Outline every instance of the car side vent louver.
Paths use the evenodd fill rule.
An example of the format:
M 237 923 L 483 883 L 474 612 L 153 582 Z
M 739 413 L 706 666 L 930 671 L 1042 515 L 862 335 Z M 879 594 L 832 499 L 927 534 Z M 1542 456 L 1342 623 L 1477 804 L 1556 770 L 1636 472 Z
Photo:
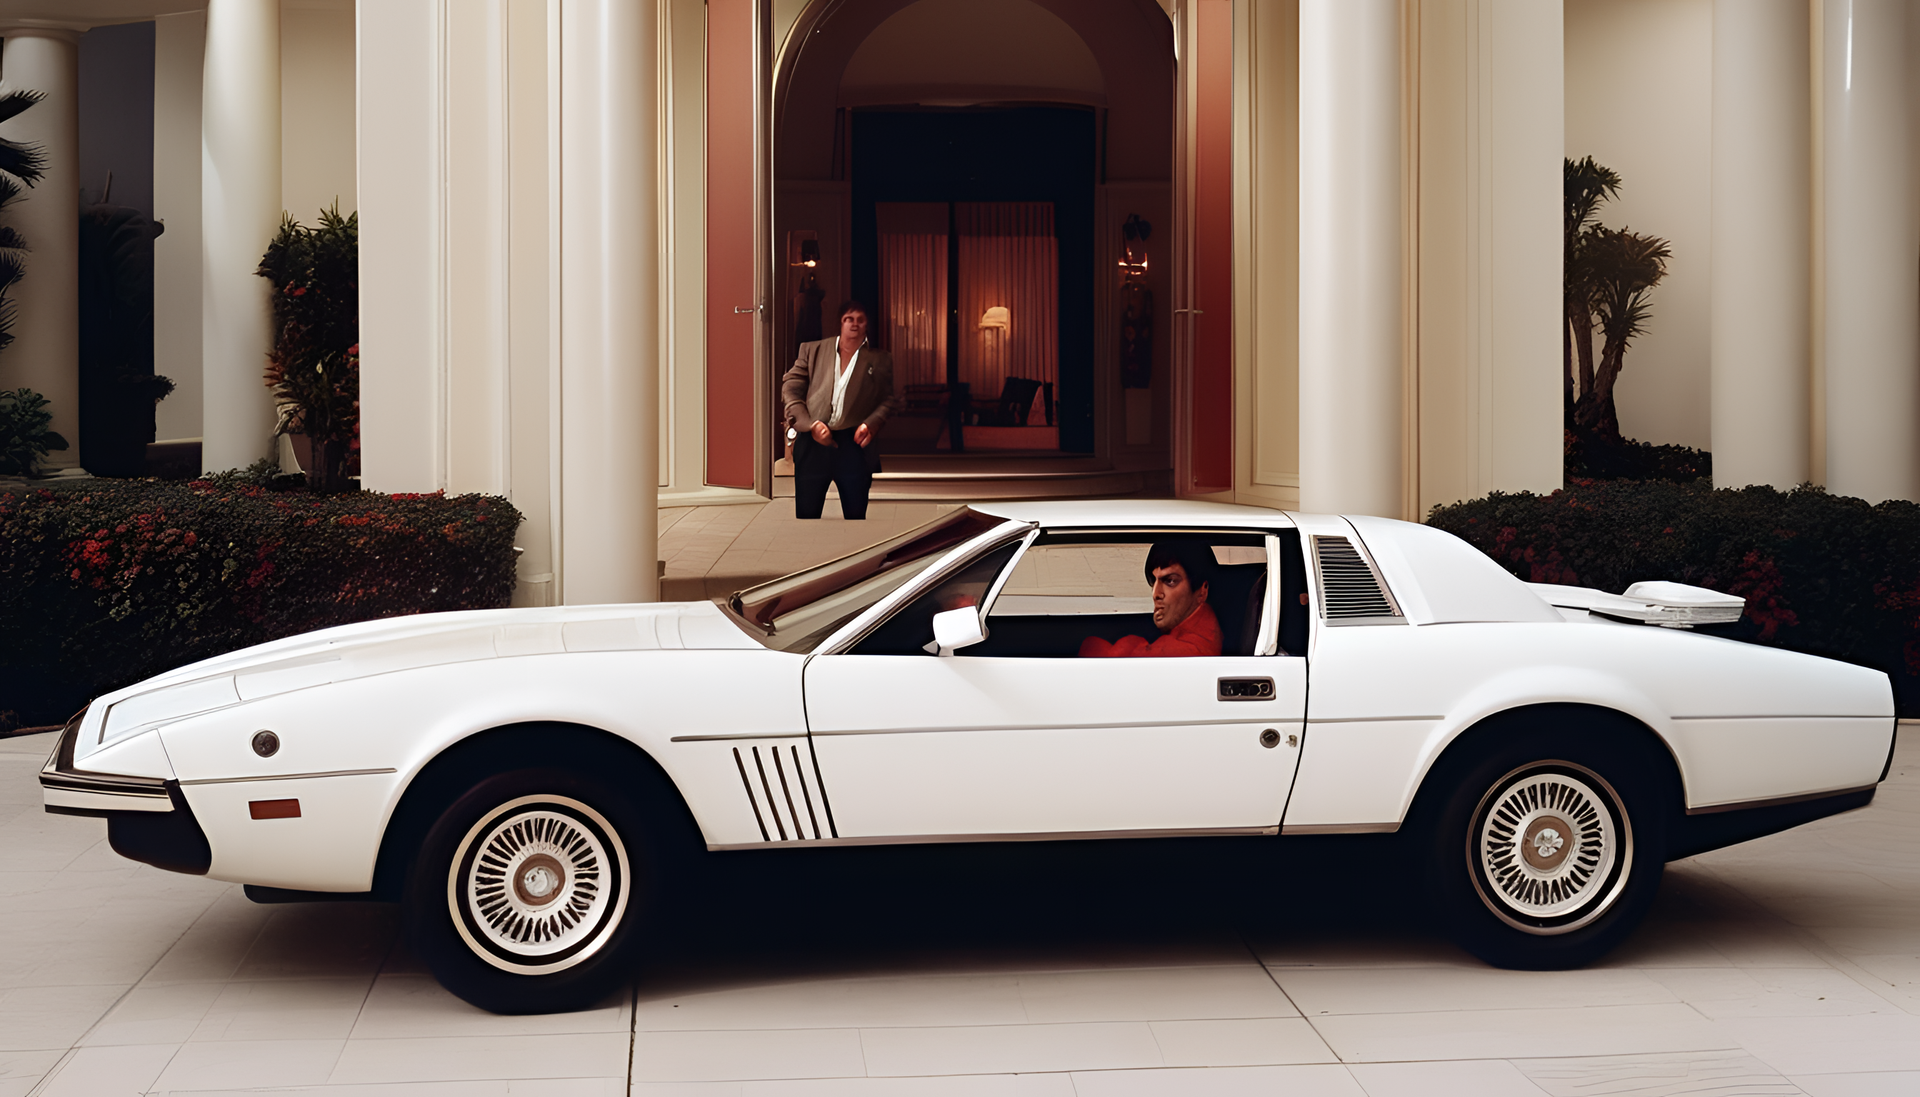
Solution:
M 1404 619 L 1370 562 L 1345 536 L 1316 536 L 1313 542 L 1322 595 L 1322 616 L 1332 623 L 1371 621 L 1398 622 Z
M 763 842 L 802 841 L 836 836 L 823 791 L 817 784 L 817 774 L 810 775 L 796 746 L 776 744 L 732 748 L 732 753 Z M 824 812 L 829 827 L 824 833 L 820 824 Z

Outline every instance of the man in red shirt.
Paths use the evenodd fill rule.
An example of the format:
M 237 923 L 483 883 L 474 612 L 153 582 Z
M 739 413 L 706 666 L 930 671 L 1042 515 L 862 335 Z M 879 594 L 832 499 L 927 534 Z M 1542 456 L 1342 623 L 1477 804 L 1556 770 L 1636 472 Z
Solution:
M 1206 602 L 1215 561 L 1211 547 L 1199 541 L 1183 540 L 1156 543 L 1149 552 L 1144 570 L 1152 590 L 1154 623 L 1163 635 L 1152 642 L 1140 636 L 1126 636 L 1112 643 L 1098 637 L 1089 637 L 1080 645 L 1080 657 L 1155 657 L 1216 656 L 1222 653 L 1222 634 L 1216 616 Z

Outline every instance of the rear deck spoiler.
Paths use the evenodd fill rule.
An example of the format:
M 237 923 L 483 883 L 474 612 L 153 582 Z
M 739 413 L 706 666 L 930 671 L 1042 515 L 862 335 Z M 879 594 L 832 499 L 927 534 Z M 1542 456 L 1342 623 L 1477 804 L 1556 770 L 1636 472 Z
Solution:
M 1726 624 L 1738 621 L 1744 610 L 1745 599 L 1700 587 L 1666 581 L 1643 581 L 1632 585 L 1619 595 L 1584 587 L 1533 583 L 1527 585 L 1542 599 L 1559 608 L 1584 610 L 1593 615 L 1672 628 L 1689 628 L 1697 625 Z

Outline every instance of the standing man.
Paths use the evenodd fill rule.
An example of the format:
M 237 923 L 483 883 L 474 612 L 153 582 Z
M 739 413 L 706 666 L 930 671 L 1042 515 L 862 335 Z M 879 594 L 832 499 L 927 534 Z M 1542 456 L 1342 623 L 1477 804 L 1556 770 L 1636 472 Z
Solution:
M 892 360 L 886 351 L 865 345 L 869 317 L 862 303 L 850 299 L 839 308 L 839 336 L 800 345 L 796 362 L 783 378 L 781 390 L 795 467 L 796 517 L 809 520 L 821 517 L 828 483 L 837 484 L 844 519 L 865 519 L 872 479 L 881 462 L 872 442 L 895 404 Z

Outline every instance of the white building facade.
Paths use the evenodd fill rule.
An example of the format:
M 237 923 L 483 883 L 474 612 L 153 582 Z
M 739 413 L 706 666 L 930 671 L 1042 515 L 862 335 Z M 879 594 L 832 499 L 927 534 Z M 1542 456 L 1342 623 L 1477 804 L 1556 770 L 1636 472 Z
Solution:
M 1062 422 L 1083 413 L 1078 442 L 1052 453 L 890 455 L 881 497 L 1142 491 L 1407 518 L 1494 490 L 1548 492 L 1562 484 L 1561 157 L 1593 155 L 1626 177 L 1606 220 L 1672 239 L 1676 256 L 1619 388 L 1623 429 L 1641 440 L 1711 447 L 1717 485 L 1814 483 L 1870 499 L 1920 499 L 1920 211 L 1912 156 L 1920 144 L 1920 7 L 1907 0 L 418 0 L 215 0 L 157 20 L 155 98 L 157 368 L 181 384 L 161 410 L 161 437 L 201 437 L 208 468 L 240 466 L 270 451 L 271 408 L 258 378 L 266 344 L 265 286 L 251 271 L 283 208 L 308 218 L 332 194 L 361 217 L 363 483 L 370 489 L 504 494 L 524 513 L 519 601 L 531 604 L 653 599 L 658 505 L 755 500 L 781 493 L 776 384 L 791 352 L 795 242 L 813 240 L 830 303 L 858 286 L 863 211 L 861 111 L 1086 110 L 1098 138 L 1087 181 L 1091 245 L 1059 261 L 1088 268 L 1088 310 L 1059 336 L 1087 350 L 1084 374 L 1060 373 Z M 51 99 L 0 133 L 43 142 L 61 171 L 63 70 L 86 28 L 193 6 L 121 0 L 3 0 L 1 79 L 44 87 Z M 49 349 L 0 355 L 0 387 L 38 387 L 59 403 L 74 370 L 59 340 L 63 285 L 55 249 L 39 252 L 21 327 Z M 1152 384 L 1127 388 L 1120 372 L 1122 221 L 1151 220 Z M 1047 43 L 1045 50 L 970 48 L 994 41 Z

